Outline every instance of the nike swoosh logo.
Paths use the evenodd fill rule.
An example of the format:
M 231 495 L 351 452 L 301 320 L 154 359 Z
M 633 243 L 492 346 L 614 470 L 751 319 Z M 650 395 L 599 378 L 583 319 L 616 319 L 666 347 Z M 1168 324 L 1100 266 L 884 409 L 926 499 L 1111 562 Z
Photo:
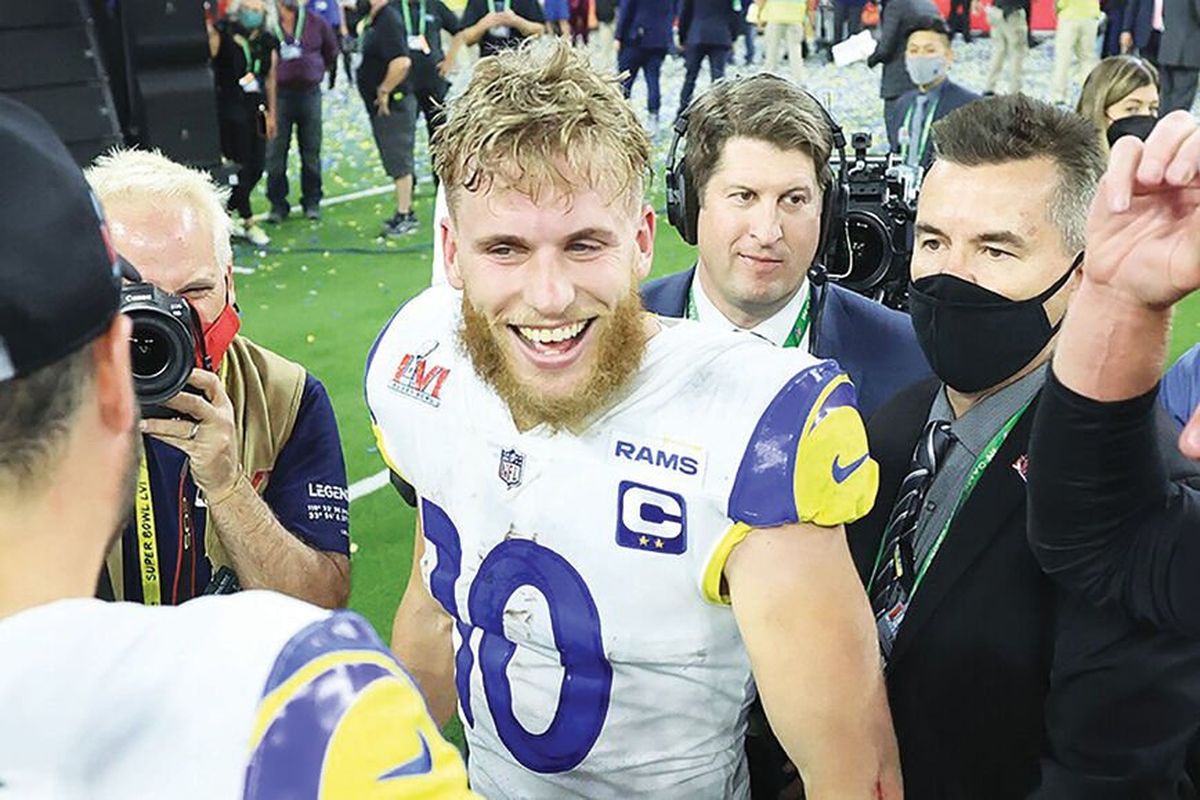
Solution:
M 377 780 L 382 781 L 403 777 L 408 777 L 427 774 L 432 771 L 432 758 L 430 749 L 427 741 L 422 733 L 418 732 L 422 749 L 420 754 L 414 758 L 381 775 Z
M 835 483 L 841 484 L 867 460 L 869 454 L 865 454 L 845 467 L 839 464 L 839 456 L 835 456 L 832 466 L 832 473 Z

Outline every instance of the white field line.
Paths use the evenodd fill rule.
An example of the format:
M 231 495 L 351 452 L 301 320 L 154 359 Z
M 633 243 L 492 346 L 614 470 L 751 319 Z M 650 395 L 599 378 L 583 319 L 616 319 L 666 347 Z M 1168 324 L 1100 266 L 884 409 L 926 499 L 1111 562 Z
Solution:
M 355 482 L 349 486 L 349 498 L 351 502 L 371 494 L 389 485 L 389 471 L 385 469 L 377 473 L 368 477 Z

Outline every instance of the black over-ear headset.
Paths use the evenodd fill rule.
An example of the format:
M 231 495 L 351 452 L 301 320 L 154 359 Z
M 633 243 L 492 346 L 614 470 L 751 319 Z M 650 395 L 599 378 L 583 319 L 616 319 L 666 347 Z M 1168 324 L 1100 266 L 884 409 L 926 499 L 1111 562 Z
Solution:
M 688 244 L 696 245 L 700 197 L 680 151 L 680 146 L 686 136 L 691 113 L 697 101 L 693 101 L 678 117 L 674 124 L 673 138 L 669 149 L 666 177 L 667 215 L 670 223 Z M 846 141 L 843 131 L 826 109 L 812 94 L 801 88 L 800 90 L 812 100 L 829 126 L 839 163 L 831 182 L 824 192 L 820 224 L 820 237 L 815 258 L 817 264 L 823 263 L 834 242 L 844 237 L 845 220 L 849 197 L 847 185 Z M 743 80 L 774 80 L 791 83 L 786 79 L 769 73 L 761 73 Z

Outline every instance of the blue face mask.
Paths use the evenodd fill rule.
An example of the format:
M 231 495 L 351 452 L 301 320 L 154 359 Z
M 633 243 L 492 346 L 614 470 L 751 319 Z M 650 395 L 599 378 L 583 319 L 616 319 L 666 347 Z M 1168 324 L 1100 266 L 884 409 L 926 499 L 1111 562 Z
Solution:
M 250 29 L 260 28 L 264 22 L 265 17 L 264 12 L 246 9 L 239 12 L 239 18 L 243 25 Z
M 949 65 L 947 59 L 940 55 L 920 56 L 910 55 L 905 58 L 905 66 L 911 80 L 918 86 L 925 86 L 930 84 L 947 73 Z

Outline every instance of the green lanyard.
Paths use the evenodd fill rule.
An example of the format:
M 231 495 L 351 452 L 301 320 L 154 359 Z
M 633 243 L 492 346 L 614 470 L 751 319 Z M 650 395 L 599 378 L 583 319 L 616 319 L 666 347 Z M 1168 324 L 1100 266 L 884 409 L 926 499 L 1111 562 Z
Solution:
M 296 25 L 292 39 L 292 43 L 301 44 L 306 15 L 305 5 L 301 4 L 298 9 Z M 276 23 L 276 36 L 282 41 L 287 42 L 286 38 L 282 30 L 281 24 Z
M 783 344 L 782 348 L 795 348 L 800 346 L 808 329 L 810 318 L 810 309 L 811 295 L 806 293 L 802 306 L 794 324 Z M 694 297 L 694 289 L 689 289 L 686 313 L 687 318 L 691 320 L 698 320 L 698 314 Z
M 261 66 L 261 60 L 252 58 L 248 42 L 246 38 L 236 34 L 233 38 L 239 44 L 244 54 L 245 58 L 247 71 L 252 72 L 256 75 L 260 74 Z
M 940 99 L 940 94 L 927 109 L 921 133 L 918 140 L 917 147 L 918 162 L 923 158 L 927 147 L 936 109 Z M 909 133 L 901 147 L 901 163 L 907 163 L 911 139 L 910 129 L 915 103 L 910 105 L 903 122 L 903 130 Z
M 409 36 L 413 35 L 413 27 L 410 14 L 410 4 L 408 0 L 403 0 L 401 7 L 403 12 L 406 31 Z M 419 8 L 419 35 L 423 37 L 426 31 L 425 1 L 421 0 Z
M 953 510 L 930 549 L 919 566 L 912 589 L 906 602 L 910 605 L 929 568 L 943 543 L 957 515 L 972 493 L 982 475 L 994 458 L 1019 420 L 1032 402 L 1032 397 L 1010 417 L 984 448 L 968 473 L 962 489 Z M 881 540 L 879 549 L 872 572 L 873 576 L 878 573 L 879 564 L 884 555 L 885 542 Z M 868 587 L 868 595 L 874 590 L 874 585 Z

